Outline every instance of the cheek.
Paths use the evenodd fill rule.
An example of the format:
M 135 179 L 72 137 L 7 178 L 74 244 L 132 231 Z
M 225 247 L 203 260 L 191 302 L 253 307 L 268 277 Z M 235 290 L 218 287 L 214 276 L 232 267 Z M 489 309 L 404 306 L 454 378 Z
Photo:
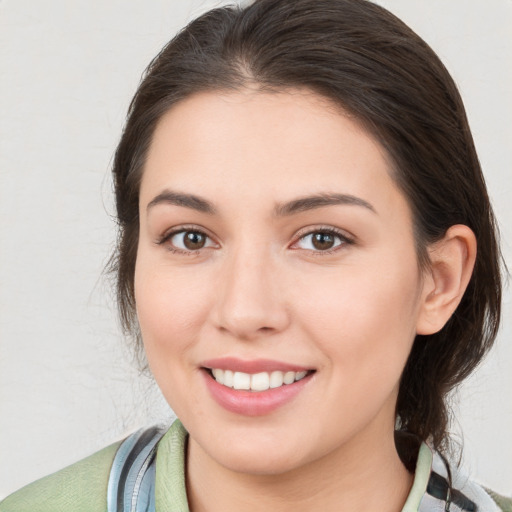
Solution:
M 161 391 L 174 412 L 180 417 L 186 418 L 190 409 L 201 415 L 202 406 L 198 401 L 199 393 L 192 393 L 188 385 L 190 372 L 196 370 L 190 359 L 204 322 L 207 303 L 204 286 L 198 286 L 196 281 L 182 272 L 146 262 L 141 258 L 137 264 L 135 275 L 135 293 L 137 314 L 148 364 Z
M 189 273 L 170 268 L 166 269 L 142 260 L 138 261 L 135 273 L 135 294 L 137 314 L 144 344 L 150 366 L 154 368 L 156 360 L 161 364 L 171 364 L 176 360 L 175 355 L 187 350 L 197 336 L 198 331 L 203 323 L 207 308 L 206 290 L 199 280 L 191 279 Z M 169 358 L 165 355 L 173 356 Z
M 420 285 L 418 273 L 414 266 L 384 265 L 385 271 L 378 265 L 368 265 L 346 268 L 322 282 L 310 283 L 309 292 L 302 303 L 300 316 L 303 320 L 304 329 L 309 330 L 309 335 L 327 356 L 334 373 L 347 384 L 344 389 L 356 390 L 365 395 L 381 387 L 390 392 L 397 384 L 413 343 L 420 296 Z M 351 396 L 356 403 L 359 392 Z

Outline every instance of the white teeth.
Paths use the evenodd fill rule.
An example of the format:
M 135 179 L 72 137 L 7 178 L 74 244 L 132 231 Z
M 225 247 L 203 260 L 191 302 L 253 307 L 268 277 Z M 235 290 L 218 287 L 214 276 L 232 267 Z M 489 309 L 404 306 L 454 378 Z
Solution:
M 229 370 L 225 370 L 224 373 L 224 377 L 223 375 L 224 380 L 223 382 L 225 386 L 229 387 L 233 387 L 234 374 L 233 372 Z
M 254 391 L 263 391 L 269 389 L 270 381 L 270 376 L 266 371 L 261 373 L 251 375 L 251 382 L 250 389 Z
M 284 384 L 286 384 L 288 385 L 294 382 L 295 380 L 295 372 L 291 371 L 285 373 L 283 378 Z
M 251 389 L 251 377 L 249 374 L 240 372 L 235 372 L 233 378 L 233 388 L 239 390 L 247 390 Z
M 270 374 L 270 388 L 275 388 L 279 387 L 283 385 L 283 372 L 279 371 L 275 371 Z
M 309 373 L 306 371 L 295 372 L 291 371 L 285 372 L 280 371 L 266 372 L 262 372 L 255 374 L 250 374 L 242 372 L 234 372 L 230 370 L 211 369 L 213 376 L 217 382 L 225 386 L 239 390 L 264 391 L 282 386 L 283 384 L 288 385 L 304 378 Z
M 308 371 L 300 371 L 302 372 L 297 372 L 295 376 L 295 381 L 296 381 L 300 380 L 306 376 L 307 372 Z

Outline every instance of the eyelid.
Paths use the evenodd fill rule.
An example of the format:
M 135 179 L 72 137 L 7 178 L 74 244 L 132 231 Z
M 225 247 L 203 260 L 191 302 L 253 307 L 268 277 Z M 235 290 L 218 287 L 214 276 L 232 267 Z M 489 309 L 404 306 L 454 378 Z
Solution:
M 337 237 L 341 240 L 340 244 L 326 250 L 315 250 L 301 249 L 318 255 L 326 255 L 337 251 L 347 245 L 351 245 L 355 243 L 355 237 L 345 231 L 335 227 L 327 225 L 320 225 L 316 226 L 310 226 L 303 228 L 296 233 L 293 241 L 289 247 L 294 250 L 300 249 L 295 247 L 299 241 L 308 236 L 317 233 L 326 233 L 331 234 Z M 155 242 L 158 245 L 165 245 L 173 236 L 187 231 L 200 233 L 212 241 L 213 245 L 218 247 L 219 245 L 204 227 L 196 225 L 180 225 L 171 228 L 164 232 Z M 205 249 L 209 249 L 213 247 L 210 246 L 195 250 L 186 250 L 175 247 L 168 247 L 174 252 L 185 254 L 198 254 Z
M 196 225 L 181 225 L 170 228 L 166 231 L 154 241 L 158 245 L 164 245 L 169 242 L 172 237 L 178 234 L 185 232 L 196 232 L 201 234 L 213 242 L 213 245 L 218 246 L 219 244 L 215 241 L 213 236 L 208 233 L 208 230 L 200 226 Z M 205 249 L 209 249 L 213 246 L 208 246 L 200 249 L 194 250 L 187 250 L 175 247 L 169 247 L 170 251 L 184 254 L 198 254 Z
M 354 236 L 341 229 L 326 225 L 321 225 L 317 226 L 309 226 L 300 230 L 295 234 L 294 239 L 290 247 L 295 250 L 301 249 L 293 247 L 301 240 L 307 236 L 317 233 L 326 233 L 331 234 L 337 237 L 341 240 L 340 244 L 330 249 L 324 250 L 316 250 L 302 249 L 317 255 L 326 255 L 337 251 L 341 249 L 345 246 L 354 244 L 356 240 Z

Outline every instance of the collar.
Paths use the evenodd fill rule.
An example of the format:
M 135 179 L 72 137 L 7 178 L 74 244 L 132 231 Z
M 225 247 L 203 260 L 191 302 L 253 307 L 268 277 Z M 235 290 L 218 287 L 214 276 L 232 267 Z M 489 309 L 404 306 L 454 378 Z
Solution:
M 475 512 L 479 511 L 492 512 L 500 512 L 498 506 L 485 490 L 479 485 L 471 481 L 462 468 L 452 464 L 441 454 L 433 449 L 429 444 L 422 442 L 418 452 L 413 486 L 401 512 Z
M 414 482 L 405 504 L 401 512 L 501 512 L 496 504 L 482 487 L 470 481 L 460 469 L 449 464 L 444 457 L 434 450 L 426 443 L 422 441 L 417 452 Z M 185 459 L 187 438 L 188 434 L 180 421 L 176 419 L 159 443 L 156 461 L 156 473 L 155 492 L 156 510 L 164 510 L 170 512 L 189 512 L 185 481 Z

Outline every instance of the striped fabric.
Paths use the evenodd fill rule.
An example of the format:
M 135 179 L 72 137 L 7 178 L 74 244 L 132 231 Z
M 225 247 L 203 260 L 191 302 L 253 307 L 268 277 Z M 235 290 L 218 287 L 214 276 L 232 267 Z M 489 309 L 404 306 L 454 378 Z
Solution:
M 107 496 L 108 512 L 155 512 L 155 500 L 156 450 L 158 441 L 162 438 L 167 429 L 155 427 L 139 430 L 127 438 L 120 446 L 115 456 L 109 478 Z
M 482 487 L 469 479 L 460 468 L 451 467 L 444 457 L 432 450 L 432 465 L 426 489 L 417 512 L 501 512 L 496 503 Z
M 402 512 L 500 512 L 509 508 L 499 508 L 494 499 L 480 486 L 469 480 L 459 468 L 453 467 L 440 455 L 423 442 L 416 454 L 418 461 L 413 488 Z M 156 454 L 158 443 L 166 432 L 166 428 L 152 427 L 145 430 L 139 430 L 127 438 L 120 446 L 114 459 L 108 484 L 108 512 L 155 512 Z M 165 498 L 172 501 L 177 500 L 186 504 L 185 489 L 177 485 L 174 491 L 183 496 L 174 495 Z M 187 436 L 186 432 L 181 426 L 182 434 L 176 429 L 177 435 Z M 183 473 L 185 467 L 181 467 L 177 473 Z M 168 474 L 171 479 L 176 477 Z M 174 458 L 179 454 L 174 453 Z M 418 488 L 419 494 L 415 493 Z

